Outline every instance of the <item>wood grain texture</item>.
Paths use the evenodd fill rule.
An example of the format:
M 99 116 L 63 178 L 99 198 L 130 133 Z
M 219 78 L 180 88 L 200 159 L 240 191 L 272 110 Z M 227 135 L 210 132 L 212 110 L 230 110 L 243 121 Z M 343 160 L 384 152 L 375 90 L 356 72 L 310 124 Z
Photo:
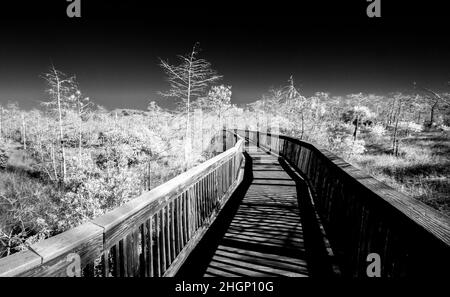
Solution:
M 42 258 L 33 251 L 28 250 L 26 251 L 22 251 L 6 257 L 0 259 L 0 277 L 10 277 L 19 275 L 25 272 L 38 266 L 42 263 Z
M 400 193 L 369 175 L 363 172 L 326 150 L 309 143 L 290 137 L 279 135 L 279 156 L 283 158 L 303 175 L 313 193 L 314 201 L 334 250 L 339 257 L 344 272 L 348 275 L 363 278 L 366 274 L 365 267 L 367 266 L 366 257 L 368 253 L 376 252 L 383 256 L 383 276 L 407 276 L 428 275 L 443 276 L 450 265 L 450 218 L 417 200 Z M 258 141 L 262 147 L 270 151 L 273 135 L 239 130 L 236 132 L 242 136 L 247 134 L 260 135 Z
M 38 254 L 42 259 L 42 264 L 21 274 L 21 276 L 59 276 L 63 277 L 67 276 L 67 268 L 71 263 L 67 257 L 70 253 L 75 253 L 79 255 L 81 260 L 81 267 L 83 268 L 90 263 L 101 256 L 103 249 L 103 228 L 91 223 L 86 223 L 80 226 L 62 233 L 31 246 L 31 249 Z

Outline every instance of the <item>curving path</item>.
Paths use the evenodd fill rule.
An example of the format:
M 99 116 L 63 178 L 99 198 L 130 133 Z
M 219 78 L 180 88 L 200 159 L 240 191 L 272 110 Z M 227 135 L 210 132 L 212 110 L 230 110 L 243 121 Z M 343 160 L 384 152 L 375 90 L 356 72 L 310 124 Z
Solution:
M 203 239 L 184 264 L 178 275 L 185 277 L 218 277 L 222 276 L 229 277 L 249 276 L 254 277 L 276 277 L 280 276 L 301 277 L 319 274 L 334 274 L 329 263 L 329 258 L 316 222 L 305 222 L 305 218 L 314 218 L 312 214 L 305 213 L 309 199 L 305 199 L 307 188 L 300 178 L 296 177 L 286 164 L 274 156 L 254 147 L 249 147 L 246 163 L 246 179 L 227 204 Z M 303 211 L 301 205 L 306 205 Z

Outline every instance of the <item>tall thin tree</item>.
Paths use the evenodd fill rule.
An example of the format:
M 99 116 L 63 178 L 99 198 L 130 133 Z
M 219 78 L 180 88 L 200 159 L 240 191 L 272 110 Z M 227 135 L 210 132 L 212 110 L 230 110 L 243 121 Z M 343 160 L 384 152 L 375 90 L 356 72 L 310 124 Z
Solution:
M 83 119 L 89 112 L 89 108 L 92 104 L 89 97 L 84 97 L 79 89 L 78 84 L 74 81 L 73 86 L 74 89 L 70 99 L 76 104 L 76 110 L 78 118 L 78 160 L 79 166 L 81 169 L 82 159 L 82 133 Z
M 168 97 L 174 97 L 180 99 L 184 106 L 186 114 L 185 149 L 185 162 L 188 163 L 191 156 L 191 150 L 190 111 L 191 102 L 203 95 L 210 84 L 220 79 L 222 76 L 218 75 L 216 71 L 211 68 L 211 64 L 206 60 L 198 57 L 199 51 L 199 44 L 195 43 L 190 53 L 183 55 L 178 55 L 179 63 L 180 64 L 174 65 L 168 63 L 170 62 L 160 59 L 160 65 L 163 69 L 171 88 L 166 92 L 160 92 L 161 95 Z
M 64 140 L 64 125 L 63 121 L 66 112 L 73 104 L 71 96 L 73 90 L 74 78 L 66 76 L 64 73 L 58 70 L 52 65 L 47 73 L 42 76 L 46 81 L 48 85 L 47 93 L 49 94 L 49 98 L 47 102 L 41 103 L 45 106 L 52 112 L 56 113 L 58 125 L 59 140 L 61 155 L 61 160 L 62 182 L 66 182 L 67 172 L 66 158 Z

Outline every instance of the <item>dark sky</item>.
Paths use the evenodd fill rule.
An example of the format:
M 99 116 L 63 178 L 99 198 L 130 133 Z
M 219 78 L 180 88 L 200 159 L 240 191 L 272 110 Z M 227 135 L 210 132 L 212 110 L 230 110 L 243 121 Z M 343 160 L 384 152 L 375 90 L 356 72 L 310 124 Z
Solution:
M 201 55 L 210 61 L 218 72 L 224 76 L 222 83 L 232 85 L 234 104 L 248 103 L 257 99 L 272 86 L 277 87 L 284 84 L 292 73 L 303 94 L 309 95 L 317 91 L 325 91 L 337 95 L 362 92 L 383 94 L 394 91 L 411 89 L 413 80 L 441 91 L 449 90 L 446 84 L 450 79 L 450 52 L 447 10 L 428 1 L 417 4 L 408 1 L 409 6 L 394 6 L 386 0 L 381 0 L 382 18 L 370 20 L 366 15 L 367 1 L 330 1 L 331 5 L 319 0 L 316 5 L 293 5 L 299 1 L 286 2 L 278 1 L 266 4 L 261 1 L 192 2 L 158 2 L 126 0 L 121 2 L 82 0 L 82 18 L 70 20 L 65 13 L 67 2 L 63 0 L 2 5 L 0 25 L 0 101 L 3 105 L 9 100 L 18 101 L 23 108 L 36 107 L 45 96 L 45 85 L 40 76 L 52 63 L 63 72 L 76 75 L 83 92 L 97 103 L 110 108 L 145 108 L 149 99 L 154 99 L 164 104 L 156 92 L 168 88 L 158 64 L 158 56 L 173 61 L 176 54 L 186 53 L 197 40 L 203 50 Z

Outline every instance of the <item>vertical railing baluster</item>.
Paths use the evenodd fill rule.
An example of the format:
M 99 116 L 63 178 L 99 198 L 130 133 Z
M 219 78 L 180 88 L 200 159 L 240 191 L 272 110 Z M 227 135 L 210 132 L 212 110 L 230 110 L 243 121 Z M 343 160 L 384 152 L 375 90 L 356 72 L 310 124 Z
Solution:
M 161 222 L 161 216 L 159 211 L 155 215 L 155 235 L 156 239 L 155 252 L 156 265 L 155 270 L 156 276 L 160 277 L 162 273 L 161 266 L 161 256 L 162 252 L 161 247 L 161 226 L 160 220 Z
M 205 202 L 207 195 L 207 180 L 208 182 L 207 174 L 202 180 L 203 187 L 201 201 L 201 219 L 202 225 L 204 224 L 205 214 Z
M 174 243 L 175 253 L 178 255 L 180 253 L 179 242 L 179 236 L 178 238 L 179 230 L 179 224 L 178 215 L 179 211 L 178 204 L 178 195 L 174 200 L 173 202 L 174 212 L 173 216 L 174 220 Z
M 194 234 L 198 230 L 197 213 L 197 194 L 198 182 L 192 186 L 192 199 L 193 203 L 192 210 L 193 208 L 192 218 Z
M 127 259 L 125 247 L 126 246 L 125 243 L 126 239 L 125 238 L 119 241 L 119 249 L 120 267 L 120 275 L 121 277 L 125 277 L 127 276 L 127 272 L 126 270 L 127 266 L 126 263 Z
M 147 265 L 148 276 L 153 277 L 154 275 L 154 268 L 153 264 L 154 260 L 153 253 L 153 229 L 152 225 L 153 221 L 153 217 L 150 218 L 150 219 L 146 221 L 147 227 L 147 254 Z
M 188 196 L 186 192 L 184 192 L 183 195 L 183 203 L 184 201 L 183 210 L 183 214 L 184 232 L 184 245 L 186 245 L 189 240 L 189 234 L 188 227 L 189 229 L 188 220 L 188 208 L 189 210 L 188 203 Z
M 172 261 L 176 258 L 177 254 L 175 244 L 175 215 L 174 217 L 175 211 L 174 209 L 175 205 L 175 201 L 172 201 L 170 204 L 171 213 L 170 214 L 170 223 L 171 231 L 170 229 L 171 234 L 170 239 L 171 249 Z
M 200 179 L 197 184 L 196 202 L 196 214 L 197 224 L 197 228 L 199 228 L 201 227 L 200 212 L 200 203 L 202 187 L 202 182 Z
M 166 270 L 166 266 L 167 260 L 166 262 L 167 256 L 166 239 L 167 241 L 166 234 L 166 223 L 165 210 L 163 207 L 161 210 L 161 231 L 160 229 L 161 237 L 161 272 L 163 275 Z
M 180 224 L 181 222 L 181 228 L 182 246 L 184 247 L 186 243 L 186 234 L 185 213 L 185 197 L 183 192 L 180 196 L 181 212 L 181 219 Z
M 148 271 L 147 267 L 148 267 L 147 263 L 148 259 L 147 254 L 147 231 L 148 233 L 146 221 L 139 227 L 140 233 L 140 245 L 141 249 L 140 258 L 139 264 L 140 262 L 140 275 L 146 277 L 149 275 Z
M 219 186 L 218 173 L 217 175 L 218 171 L 217 169 L 213 171 L 213 178 L 215 186 L 215 190 L 213 194 L 212 198 L 210 201 L 210 216 L 213 210 L 215 201 L 217 201 L 217 198 L 219 194 Z
M 166 259 L 166 269 L 170 266 L 172 257 L 171 251 L 170 234 L 170 204 L 167 204 L 164 209 L 165 209 L 165 224 L 164 228 L 165 234 L 165 241 Z
M 102 257 L 102 266 L 103 264 L 102 271 L 102 275 L 105 277 L 109 277 L 109 252 L 111 251 L 107 250 L 103 252 Z
M 182 207 L 181 200 L 182 196 L 180 195 L 178 195 L 176 199 L 177 203 L 177 223 L 178 229 L 177 234 L 178 248 L 178 252 L 180 252 L 181 251 L 183 247 L 182 228 Z
M 121 276 L 120 275 L 118 266 L 119 262 L 118 256 L 118 252 L 116 246 L 118 245 L 114 245 L 111 249 L 112 264 L 112 276 L 117 277 Z

